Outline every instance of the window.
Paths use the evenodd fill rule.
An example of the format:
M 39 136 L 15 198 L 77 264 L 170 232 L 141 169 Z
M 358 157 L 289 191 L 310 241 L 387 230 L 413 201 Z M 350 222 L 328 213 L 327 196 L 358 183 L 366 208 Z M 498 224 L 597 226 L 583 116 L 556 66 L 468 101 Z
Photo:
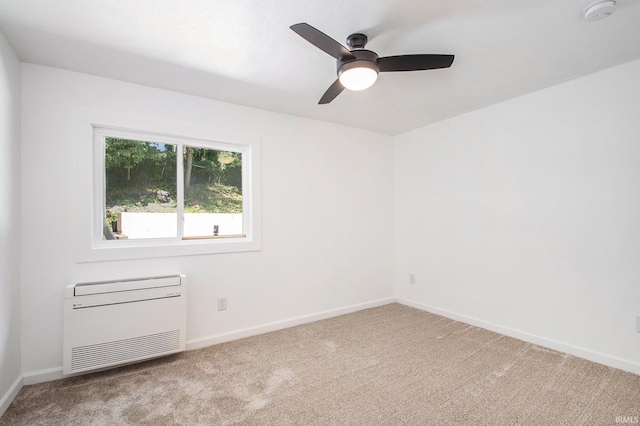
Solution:
M 101 260 L 259 250 L 259 218 L 258 141 L 240 137 L 222 139 L 166 135 L 149 132 L 93 125 L 93 203 L 91 248 L 80 260 Z

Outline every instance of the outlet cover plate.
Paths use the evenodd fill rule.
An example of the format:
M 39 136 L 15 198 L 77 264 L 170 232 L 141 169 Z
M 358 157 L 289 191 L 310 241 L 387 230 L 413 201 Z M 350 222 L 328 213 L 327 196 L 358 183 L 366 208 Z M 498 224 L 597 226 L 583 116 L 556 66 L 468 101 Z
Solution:
M 221 297 L 223 298 L 218 298 L 217 303 L 217 310 L 219 311 L 226 310 L 227 308 L 227 298 L 225 297 Z

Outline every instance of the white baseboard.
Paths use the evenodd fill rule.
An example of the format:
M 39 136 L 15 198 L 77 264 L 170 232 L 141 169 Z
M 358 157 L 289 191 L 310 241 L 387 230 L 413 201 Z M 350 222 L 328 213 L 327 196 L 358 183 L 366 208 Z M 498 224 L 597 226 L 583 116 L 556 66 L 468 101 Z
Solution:
M 70 376 L 66 376 L 62 374 L 62 367 L 54 367 L 56 368 L 45 369 L 23 374 L 23 385 L 30 385 L 45 382 L 61 379 Z
M 365 303 L 353 305 L 345 307 L 313 314 L 301 316 L 273 322 L 262 325 L 232 331 L 213 335 L 191 340 L 186 342 L 186 350 L 192 350 L 242 338 L 258 335 L 316 321 L 341 315 L 354 312 L 365 309 L 393 303 L 397 300 L 393 297 Z
M 408 306 L 439 315 L 495 332 L 527 342 L 572 355 L 608 366 L 640 375 L 640 363 L 638 363 L 597 352 L 584 348 L 564 343 L 536 335 L 505 327 L 467 316 L 409 300 L 400 298 L 396 298 L 396 302 Z
M 17 395 L 23 386 L 23 379 L 22 375 L 19 375 L 14 382 L 0 400 L 0 417 L 6 411 Z

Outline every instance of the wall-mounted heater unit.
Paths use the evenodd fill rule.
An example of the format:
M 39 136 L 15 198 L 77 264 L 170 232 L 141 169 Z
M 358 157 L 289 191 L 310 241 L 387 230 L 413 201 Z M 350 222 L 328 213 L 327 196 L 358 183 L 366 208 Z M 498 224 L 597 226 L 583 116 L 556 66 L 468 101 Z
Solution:
M 183 351 L 185 347 L 186 321 L 186 299 L 187 291 L 185 275 L 168 276 L 116 281 L 72 284 L 67 287 L 64 314 L 63 374 L 76 373 L 116 366 Z

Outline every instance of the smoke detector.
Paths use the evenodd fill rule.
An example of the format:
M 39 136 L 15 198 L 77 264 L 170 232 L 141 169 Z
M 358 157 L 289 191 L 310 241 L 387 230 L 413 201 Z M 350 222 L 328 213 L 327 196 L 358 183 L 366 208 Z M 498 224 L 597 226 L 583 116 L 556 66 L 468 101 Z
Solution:
M 607 17 L 615 12 L 616 8 L 617 0 L 596 0 L 585 7 L 583 11 L 586 20 L 593 21 L 602 19 Z

